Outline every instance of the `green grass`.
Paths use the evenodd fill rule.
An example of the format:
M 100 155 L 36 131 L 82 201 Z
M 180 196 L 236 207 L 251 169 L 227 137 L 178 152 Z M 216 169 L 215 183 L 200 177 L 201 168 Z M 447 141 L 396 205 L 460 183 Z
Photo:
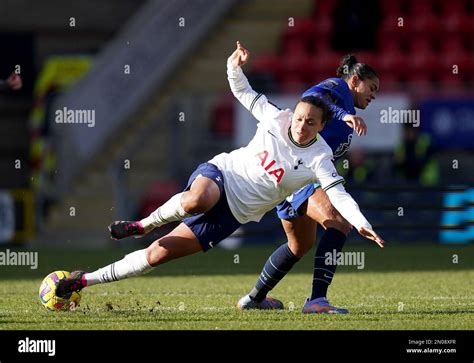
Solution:
M 308 254 L 274 290 L 271 295 L 281 299 L 287 308 L 283 311 L 238 311 L 235 307 L 236 301 L 253 287 L 262 266 L 274 247 L 257 247 L 228 251 L 217 249 L 205 254 L 200 253 L 162 266 L 146 276 L 106 285 L 93 286 L 83 291 L 81 306 L 77 311 L 54 313 L 46 311 L 39 302 L 37 294 L 41 279 L 49 272 L 60 269 L 72 270 L 78 268 L 92 270 L 118 259 L 128 251 L 119 249 L 94 251 L 39 251 L 39 270 L 32 270 L 27 267 L 0 267 L 0 330 L 15 329 L 209 329 L 359 329 L 474 329 L 474 246 L 458 246 L 418 245 L 412 247 L 390 246 L 382 250 L 372 246 L 348 246 L 345 251 L 365 251 L 365 269 L 359 270 L 354 266 L 340 266 L 330 290 L 329 297 L 332 304 L 349 308 L 351 313 L 345 316 L 317 315 L 305 315 L 299 312 L 311 286 L 312 252 Z M 459 263 L 453 264 L 453 254 L 458 255 Z M 239 264 L 234 263 L 238 254 Z

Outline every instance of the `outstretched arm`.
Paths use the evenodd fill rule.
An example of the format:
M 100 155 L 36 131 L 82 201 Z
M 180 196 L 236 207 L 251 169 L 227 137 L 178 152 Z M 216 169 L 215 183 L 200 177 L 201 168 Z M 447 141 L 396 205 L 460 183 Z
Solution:
M 227 73 L 230 87 L 234 95 L 246 109 L 250 111 L 257 120 L 261 121 L 269 117 L 275 116 L 280 110 L 272 104 L 268 102 L 267 98 L 263 94 L 255 92 L 250 85 L 246 77 L 241 68 L 242 65 L 246 64 L 251 54 L 237 41 L 237 48 L 228 59 L 227 64 Z
M 326 190 L 326 192 L 332 204 L 346 220 L 350 222 L 358 231 L 361 235 L 373 241 L 383 248 L 384 246 L 384 240 L 373 230 L 371 225 L 360 211 L 358 204 L 354 200 L 349 193 L 346 192 L 345 189 L 341 183 L 334 186 Z
M 330 200 L 333 205 L 345 219 L 355 227 L 361 235 L 377 243 L 380 247 L 384 247 L 384 241 L 372 228 L 372 227 L 365 217 L 360 211 L 358 204 L 354 200 L 349 193 L 346 192 L 343 185 L 344 179 L 338 175 L 333 163 L 331 161 L 329 156 L 320 162 L 321 163 L 318 169 L 317 176 L 323 188 L 326 192 Z

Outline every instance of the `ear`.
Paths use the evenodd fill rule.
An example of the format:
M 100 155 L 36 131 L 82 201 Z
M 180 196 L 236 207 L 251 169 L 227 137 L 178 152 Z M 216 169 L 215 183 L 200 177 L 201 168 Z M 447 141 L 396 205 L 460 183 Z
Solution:
M 359 85 L 360 81 L 360 80 L 357 75 L 353 75 L 350 80 L 350 82 L 351 86 L 355 88 L 356 87 Z

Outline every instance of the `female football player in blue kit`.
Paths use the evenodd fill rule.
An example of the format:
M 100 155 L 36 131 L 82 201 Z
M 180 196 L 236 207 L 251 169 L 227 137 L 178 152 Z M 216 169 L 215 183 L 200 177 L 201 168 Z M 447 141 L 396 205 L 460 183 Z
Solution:
M 299 101 L 294 110 L 280 110 L 251 88 L 240 66 L 247 62 L 250 53 L 238 43 L 237 48 L 228 59 L 227 70 L 230 86 L 234 95 L 259 121 L 256 134 L 247 146 L 228 153 L 219 154 L 208 162 L 200 165 L 189 179 L 188 186 L 183 193 L 176 194 L 149 216 L 138 222 L 118 221 L 109 226 L 112 237 L 118 239 L 134 235 L 141 235 L 172 221 L 182 221 L 173 231 L 155 241 L 147 248 L 130 253 L 121 260 L 92 272 L 74 271 L 70 278 L 59 281 L 56 290 L 57 296 L 62 297 L 91 285 L 107 283 L 142 274 L 163 263 L 201 251 L 207 251 L 232 233 L 243 224 L 253 221 L 258 222 L 266 212 L 272 209 L 295 190 L 309 183 L 319 182 L 326 190 L 331 202 L 351 224 L 355 226 L 361 235 L 383 246 L 383 242 L 360 211 L 357 204 L 342 186 L 343 178 L 339 176 L 332 162 L 332 150 L 318 134 L 333 114 L 328 106 L 321 98 L 314 96 L 305 97 Z M 276 308 L 282 308 L 279 301 L 266 297 L 265 302 Z
M 312 247 L 316 238 L 317 222 L 325 229 L 315 253 L 311 296 L 306 301 L 302 309 L 303 313 L 325 313 L 346 314 L 348 310 L 330 305 L 327 298 L 327 291 L 337 267 L 336 263 L 326 264 L 326 253 L 340 252 L 352 227 L 331 204 L 325 191 L 319 184 L 310 184 L 296 192 L 276 207 L 287 237 L 288 241 L 277 249 L 266 262 L 254 288 L 245 296 L 240 299 L 237 306 L 242 309 L 272 309 L 283 306 L 282 302 L 275 304 L 276 299 L 268 299 L 267 294 Z M 344 155 L 349 148 L 354 130 L 360 135 L 366 134 L 367 128 L 362 118 L 355 116 L 355 108 L 365 109 L 375 97 L 379 87 L 379 80 L 374 70 L 364 63 L 359 63 L 353 55 L 347 55 L 342 59 L 335 78 L 329 78 L 307 90 L 302 96 L 316 95 L 324 99 L 333 112 L 334 117 L 320 133 L 331 148 L 336 159 Z

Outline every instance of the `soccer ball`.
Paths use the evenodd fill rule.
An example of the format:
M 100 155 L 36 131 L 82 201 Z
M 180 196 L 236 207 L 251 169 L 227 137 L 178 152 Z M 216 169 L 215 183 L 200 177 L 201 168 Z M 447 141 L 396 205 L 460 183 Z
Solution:
M 51 311 L 62 311 L 75 310 L 79 304 L 81 297 L 80 292 L 73 292 L 68 296 L 61 298 L 56 295 L 56 289 L 57 283 L 61 280 L 66 279 L 70 277 L 70 273 L 67 271 L 55 271 L 46 276 L 42 282 L 39 289 L 39 298 L 43 306 L 47 309 Z

